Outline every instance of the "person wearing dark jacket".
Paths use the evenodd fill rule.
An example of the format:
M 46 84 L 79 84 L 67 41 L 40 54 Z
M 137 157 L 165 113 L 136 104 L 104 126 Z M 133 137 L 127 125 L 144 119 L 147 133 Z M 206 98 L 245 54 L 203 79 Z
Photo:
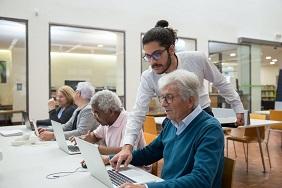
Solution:
M 58 89 L 56 95 L 56 99 L 52 98 L 48 101 L 49 115 L 49 119 L 41 120 L 37 120 L 37 122 L 36 122 L 38 126 L 50 126 L 51 124 L 51 120 L 64 124 L 70 119 L 73 113 L 76 109 L 77 107 L 74 103 L 74 99 L 73 99 L 75 91 L 71 87 L 67 86 L 63 86 Z

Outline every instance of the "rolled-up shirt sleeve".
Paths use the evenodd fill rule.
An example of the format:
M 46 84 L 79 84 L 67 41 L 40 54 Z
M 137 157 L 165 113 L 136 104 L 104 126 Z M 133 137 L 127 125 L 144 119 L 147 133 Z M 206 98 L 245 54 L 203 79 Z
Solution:
M 141 77 L 141 81 L 138 89 L 135 103 L 134 107 L 132 111 L 128 113 L 128 120 L 126 126 L 125 136 L 123 142 L 124 145 L 129 144 L 133 146 L 139 134 L 144 122 L 147 111 L 148 113 L 149 103 L 150 101 L 155 94 L 155 90 L 154 87 L 155 83 L 154 82 L 150 77 L 146 76 L 145 76 L 147 72 L 146 71 L 144 75 L 144 72 Z

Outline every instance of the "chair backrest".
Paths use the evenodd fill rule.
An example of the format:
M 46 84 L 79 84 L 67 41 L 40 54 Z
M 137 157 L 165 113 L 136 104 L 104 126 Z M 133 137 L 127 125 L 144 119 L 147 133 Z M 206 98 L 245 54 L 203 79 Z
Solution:
M 270 112 L 269 119 L 271 120 L 282 121 L 282 110 L 271 110 Z M 282 122 L 281 124 L 277 124 L 273 125 L 270 126 L 271 129 L 282 130 Z
M 154 117 L 152 116 L 146 116 L 146 118 L 144 122 L 144 132 L 157 135 L 158 134 L 157 129 L 157 128 Z
M 148 132 L 144 132 L 144 138 L 145 140 L 147 145 L 151 143 L 157 136 L 158 135 L 147 133 Z
M 222 176 L 222 188 L 230 188 L 232 187 L 233 177 L 234 168 L 235 164 L 235 160 L 225 157 L 224 158 L 224 168 Z
M 265 126 L 259 126 L 261 127 L 257 127 L 245 128 L 244 136 L 249 138 L 249 139 L 253 138 L 256 142 L 257 140 L 257 129 L 258 129 L 260 136 L 261 141 L 263 141 L 265 138 Z
M 270 110 L 270 117 L 269 115 L 270 120 L 282 121 L 282 110 Z
M 151 143 L 157 136 L 158 135 L 147 133 L 148 132 L 144 132 L 144 137 L 147 145 Z M 156 175 L 154 176 L 158 176 L 158 162 L 156 162 L 152 164 L 151 174 Z
M 266 115 L 263 114 L 251 113 L 250 116 L 251 119 L 255 119 L 266 120 Z

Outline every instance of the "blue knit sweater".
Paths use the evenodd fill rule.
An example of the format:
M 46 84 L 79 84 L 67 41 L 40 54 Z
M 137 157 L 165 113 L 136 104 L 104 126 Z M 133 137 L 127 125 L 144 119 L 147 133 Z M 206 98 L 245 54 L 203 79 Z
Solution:
M 131 164 L 136 166 L 149 165 L 163 158 L 164 159 L 164 163 L 161 176 L 165 181 L 161 182 L 147 183 L 148 188 L 220 188 L 224 161 L 224 135 L 220 123 L 214 118 L 203 111 L 188 125 L 188 126 L 180 135 L 176 135 L 176 127 L 172 125 L 171 121 L 167 118 L 163 123 L 163 129 L 159 136 L 150 144 L 144 148 L 133 152 L 133 159 Z

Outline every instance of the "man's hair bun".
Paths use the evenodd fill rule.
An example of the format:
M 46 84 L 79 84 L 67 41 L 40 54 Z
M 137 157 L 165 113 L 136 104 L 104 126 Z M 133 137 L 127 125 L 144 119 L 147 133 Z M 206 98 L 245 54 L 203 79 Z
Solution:
M 164 20 L 160 20 L 156 23 L 155 27 L 164 27 L 162 28 L 168 27 L 169 24 L 168 21 Z

